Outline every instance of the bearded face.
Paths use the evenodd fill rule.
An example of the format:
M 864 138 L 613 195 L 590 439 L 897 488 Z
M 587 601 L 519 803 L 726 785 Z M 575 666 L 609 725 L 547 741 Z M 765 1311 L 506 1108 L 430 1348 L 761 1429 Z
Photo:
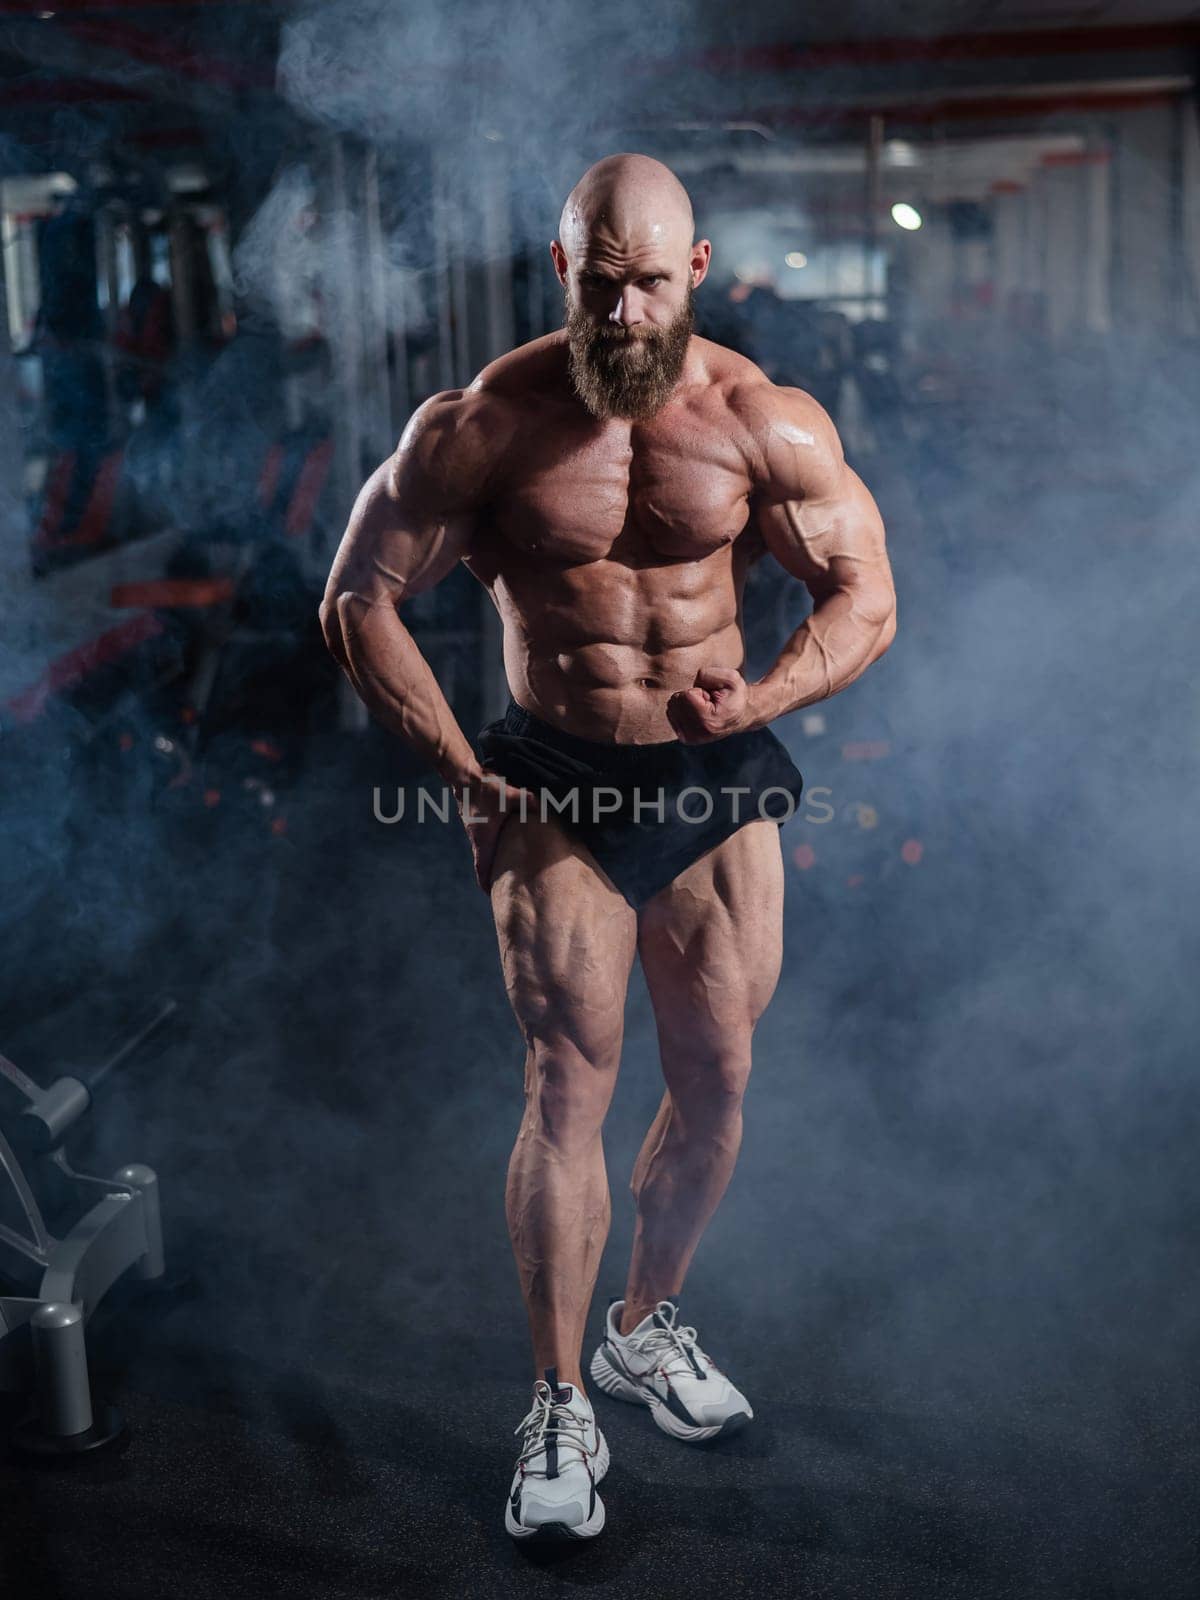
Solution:
M 645 420 L 662 408 L 682 374 L 694 322 L 694 289 L 689 283 L 685 301 L 675 318 L 663 328 L 644 323 L 629 329 L 615 322 L 594 320 L 573 298 L 568 284 L 565 288 L 569 372 L 577 394 L 593 417 Z

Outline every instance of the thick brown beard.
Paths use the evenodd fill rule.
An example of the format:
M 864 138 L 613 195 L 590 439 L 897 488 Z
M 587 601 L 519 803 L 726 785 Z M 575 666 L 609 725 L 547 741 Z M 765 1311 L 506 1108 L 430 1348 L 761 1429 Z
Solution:
M 565 327 L 568 335 L 568 366 L 575 392 L 591 414 L 598 419 L 618 418 L 645 420 L 663 407 L 682 374 L 694 322 L 694 288 L 689 284 L 685 303 L 674 320 L 665 328 L 645 328 L 630 333 L 613 324 L 593 322 L 567 294 Z M 635 342 L 642 347 L 641 355 L 630 357 L 630 346 Z

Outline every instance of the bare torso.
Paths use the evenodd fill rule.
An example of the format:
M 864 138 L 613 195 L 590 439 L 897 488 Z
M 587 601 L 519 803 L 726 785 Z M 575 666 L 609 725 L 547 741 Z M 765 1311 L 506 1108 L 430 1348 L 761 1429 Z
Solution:
M 677 395 L 648 422 L 594 421 L 569 389 L 565 336 L 554 334 L 510 353 L 480 375 L 483 395 L 492 394 L 510 439 L 466 564 L 488 589 L 502 618 L 507 679 L 516 701 L 544 720 L 582 737 L 626 743 L 657 742 L 676 736 L 665 711 L 670 695 L 691 686 L 700 667 L 743 665 L 741 601 L 747 570 L 766 548 L 750 517 L 752 441 L 730 402 L 736 386 L 765 381 L 751 362 L 706 340 L 693 338 Z

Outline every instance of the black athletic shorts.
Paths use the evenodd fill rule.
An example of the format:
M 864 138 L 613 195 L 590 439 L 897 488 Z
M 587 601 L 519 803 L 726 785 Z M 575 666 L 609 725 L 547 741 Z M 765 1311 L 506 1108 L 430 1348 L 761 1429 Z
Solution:
M 796 811 L 804 780 L 779 739 L 765 727 L 706 743 L 615 744 L 584 739 L 557 729 L 510 700 L 505 717 L 482 728 L 477 740 L 484 767 L 531 791 L 544 813 L 585 845 L 630 904 L 638 909 L 696 860 L 743 826 L 761 817 L 782 824 Z

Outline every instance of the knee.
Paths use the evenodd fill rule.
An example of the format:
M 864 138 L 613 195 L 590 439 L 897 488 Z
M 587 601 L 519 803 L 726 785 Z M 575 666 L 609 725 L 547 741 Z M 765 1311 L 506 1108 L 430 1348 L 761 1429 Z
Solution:
M 714 1131 L 739 1118 L 751 1070 L 751 1044 L 748 1032 L 744 1038 L 727 1039 L 707 1046 L 695 1047 L 685 1054 L 673 1054 L 669 1061 L 664 1052 L 664 1069 L 673 1105 L 688 1126 Z
M 599 1134 L 611 1100 L 618 1068 L 619 1042 L 602 1047 L 594 1039 L 585 1051 L 579 1041 L 560 1031 L 548 1031 L 530 1040 L 526 1079 L 527 1110 L 532 1111 L 539 1136 L 561 1153 L 568 1154 L 587 1148 Z

